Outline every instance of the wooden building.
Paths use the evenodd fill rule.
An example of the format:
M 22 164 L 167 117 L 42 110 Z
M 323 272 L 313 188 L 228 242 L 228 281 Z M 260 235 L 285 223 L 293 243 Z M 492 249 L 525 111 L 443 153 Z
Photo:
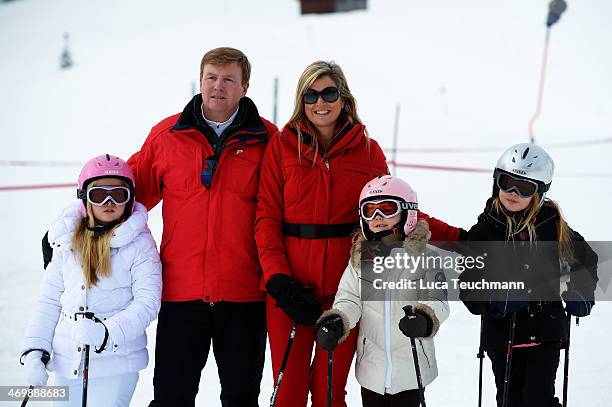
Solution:
M 301 6 L 301 14 L 326 13 L 342 12 L 356 10 L 363 10 L 367 8 L 367 0 L 300 0 Z

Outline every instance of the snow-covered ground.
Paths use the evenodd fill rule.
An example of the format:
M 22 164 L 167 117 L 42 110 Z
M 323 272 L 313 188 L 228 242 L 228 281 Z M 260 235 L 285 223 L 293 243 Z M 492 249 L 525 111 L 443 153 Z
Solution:
M 342 65 L 359 103 L 359 111 L 372 136 L 386 147 L 391 147 L 395 106 L 401 104 L 399 148 L 435 147 L 440 148 L 494 147 L 489 151 L 444 153 L 400 153 L 398 161 L 406 163 L 491 169 L 504 147 L 527 140 L 527 123 L 534 110 L 544 38 L 547 0 L 428 0 L 370 0 L 369 10 L 330 16 L 298 16 L 298 0 L 234 1 L 184 0 L 171 3 L 160 0 L 54 0 L 23 0 L 0 4 L 0 141 L 0 186 L 66 183 L 75 181 L 80 167 L 8 166 L 6 160 L 81 162 L 106 151 L 126 158 L 139 148 L 153 123 L 182 109 L 192 94 L 192 83 L 198 79 L 200 58 L 206 50 L 227 44 L 243 50 L 254 64 L 249 95 L 257 104 L 262 115 L 272 118 L 273 78 L 279 77 L 279 122 L 284 124 L 292 110 L 296 81 L 304 67 L 316 59 L 332 59 Z M 608 143 L 549 148 L 558 168 L 550 196 L 559 201 L 570 224 L 590 240 L 611 240 L 610 222 L 604 210 L 612 200 L 609 156 L 612 152 L 612 55 L 609 49 L 612 38 L 612 26 L 606 20 L 612 11 L 612 4 L 606 0 L 570 1 L 568 10 L 552 33 L 543 111 L 535 127 L 536 139 L 542 146 L 607 138 Z M 75 197 L 73 188 L 1 192 L 0 209 L 5 233 L 0 234 L 0 386 L 21 384 L 23 374 L 17 362 L 21 337 L 42 276 L 40 239 L 50 221 Z M 450 317 L 436 339 L 440 377 L 426 389 L 428 405 L 472 406 L 477 401 L 477 373 L 478 319 L 468 314 L 461 303 L 453 303 Z M 573 332 L 569 405 L 607 406 L 611 405 L 609 367 L 612 357 L 605 346 L 612 333 L 611 304 L 600 302 Z M 471 226 L 490 192 L 491 174 L 401 169 L 397 172 L 418 190 L 421 207 L 427 212 L 458 226 Z M 212 356 L 203 373 L 198 401 L 201 406 L 218 405 L 219 385 Z M 132 405 L 145 406 L 152 395 L 152 363 L 142 374 Z M 58 68 L 64 32 L 70 33 L 70 48 L 75 65 L 65 72 Z M 485 406 L 494 405 L 493 379 L 485 361 Z M 272 390 L 271 367 L 266 365 L 260 403 L 265 406 Z M 360 405 L 359 386 L 351 375 L 348 388 L 349 406 Z M 151 226 L 158 239 L 162 231 L 159 208 L 151 213 Z M 149 328 L 152 351 L 155 326 Z

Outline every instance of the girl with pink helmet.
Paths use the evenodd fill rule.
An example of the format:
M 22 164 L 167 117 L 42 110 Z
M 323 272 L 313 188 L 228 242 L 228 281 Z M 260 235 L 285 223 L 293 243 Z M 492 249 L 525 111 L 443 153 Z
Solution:
M 445 289 L 429 289 L 393 288 L 392 282 L 412 281 L 415 286 L 432 286 L 431 282 L 445 282 L 444 272 L 440 269 L 418 266 L 409 270 L 396 266 L 385 269 L 381 274 L 372 273 L 361 260 L 375 260 L 376 256 L 385 253 L 392 258 L 399 256 L 437 256 L 437 252 L 427 244 L 431 235 L 426 221 L 417 219 L 418 202 L 416 193 L 406 182 L 393 176 L 385 175 L 373 179 L 363 187 L 359 200 L 359 208 L 361 231 L 354 236 L 350 261 L 343 274 L 332 308 L 319 318 L 316 328 L 316 340 L 319 345 L 330 352 L 347 337 L 350 330 L 360 322 L 358 345 L 355 370 L 357 379 L 361 386 L 362 404 L 366 407 L 402 405 L 408 407 L 419 406 L 424 395 L 424 388 L 436 378 L 437 372 L 433 339 L 442 323 L 450 314 Z M 377 245 L 367 244 L 367 241 L 381 241 Z M 394 243 L 394 248 L 390 249 L 388 243 Z
M 85 398 L 88 406 L 128 406 L 137 383 L 139 370 L 144 369 L 148 363 L 146 328 L 156 317 L 160 307 L 161 287 L 161 265 L 155 242 L 147 226 L 147 212 L 145 207 L 134 200 L 134 177 L 128 165 L 120 158 L 106 154 L 95 157 L 86 163 L 78 177 L 77 202 L 67 207 L 49 228 L 48 238 L 54 252 L 52 261 L 44 274 L 39 294 L 23 341 L 21 360 L 24 365 L 27 384 L 34 387 L 46 385 L 51 371 L 54 377 L 53 385 L 69 387 L 69 403 L 61 402 L 62 406 L 80 406 Z

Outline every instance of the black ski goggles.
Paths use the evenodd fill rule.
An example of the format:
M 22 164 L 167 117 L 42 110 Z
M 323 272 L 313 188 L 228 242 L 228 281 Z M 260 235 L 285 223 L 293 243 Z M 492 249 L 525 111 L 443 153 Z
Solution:
M 95 186 L 87 189 L 86 196 L 87 201 L 93 205 L 98 206 L 104 206 L 109 200 L 116 205 L 122 205 L 129 202 L 132 194 L 130 188 L 122 186 Z
M 332 103 L 338 100 L 339 96 L 339 91 L 337 87 L 328 87 L 320 91 L 317 91 L 313 89 L 309 88 L 303 95 L 302 99 L 305 104 L 315 104 L 320 96 L 325 102 Z
M 496 176 L 496 183 L 499 188 L 503 191 L 508 193 L 515 192 L 521 197 L 525 198 L 533 196 L 540 188 L 538 184 L 534 181 L 529 180 L 524 178 L 515 177 L 511 175 L 506 173 L 498 172 Z

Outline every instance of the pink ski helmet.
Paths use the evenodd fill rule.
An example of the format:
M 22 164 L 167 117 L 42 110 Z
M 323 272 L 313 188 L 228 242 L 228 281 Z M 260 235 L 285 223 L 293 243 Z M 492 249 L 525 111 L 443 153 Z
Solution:
M 86 162 L 80 173 L 78 180 L 77 198 L 81 199 L 82 204 L 81 207 L 83 216 L 86 216 L 87 187 L 89 183 L 98 179 L 110 177 L 121 179 L 127 183 L 130 190 L 131 196 L 130 200 L 126 205 L 126 214 L 130 214 L 134 211 L 135 178 L 129 166 L 125 161 L 118 157 L 107 154 L 104 154 L 93 158 Z
M 364 237 L 369 240 L 377 240 L 384 236 L 392 233 L 397 229 L 404 237 L 408 234 L 413 231 L 416 226 L 417 220 L 418 205 L 417 194 L 408 183 L 399 178 L 388 175 L 384 175 L 375 178 L 367 183 L 362 189 L 359 200 L 359 210 L 361 227 Z M 393 230 L 375 233 L 370 230 L 361 212 L 362 205 L 367 202 L 384 200 L 387 199 L 399 201 L 402 216 L 400 221 L 396 224 Z

